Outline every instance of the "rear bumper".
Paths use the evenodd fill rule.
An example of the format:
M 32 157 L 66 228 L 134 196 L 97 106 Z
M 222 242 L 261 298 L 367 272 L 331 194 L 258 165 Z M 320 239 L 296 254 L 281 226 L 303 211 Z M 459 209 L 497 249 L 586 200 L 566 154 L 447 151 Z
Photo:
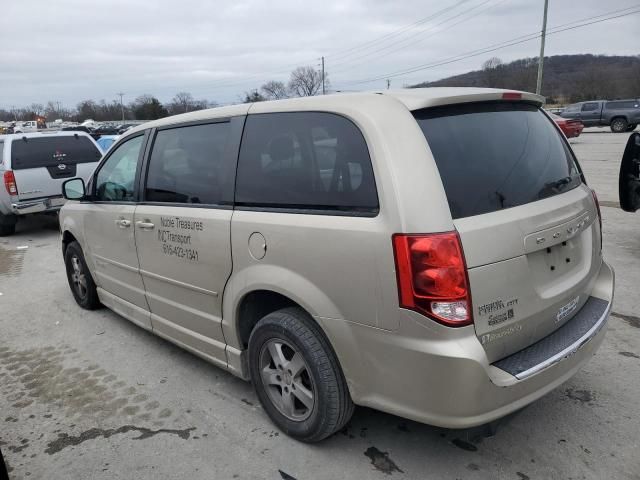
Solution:
M 604 262 L 591 295 L 606 303 L 605 308 L 588 330 L 536 364 L 535 369 L 518 376 L 489 363 L 472 326 L 458 329 L 447 329 L 424 319 L 418 314 L 402 311 L 401 326 L 397 332 L 385 332 L 367 327 L 360 327 L 319 318 L 333 343 L 346 376 L 354 402 L 417 421 L 446 428 L 464 428 L 485 424 L 518 410 L 541 397 L 572 377 L 593 355 L 603 340 L 613 297 L 614 278 L 612 269 Z
M 16 202 L 12 202 L 11 207 L 12 212 L 17 215 L 23 215 L 42 212 L 55 211 L 59 210 L 65 204 L 65 199 L 61 196 L 54 197 L 50 197 L 31 200 L 27 200 Z

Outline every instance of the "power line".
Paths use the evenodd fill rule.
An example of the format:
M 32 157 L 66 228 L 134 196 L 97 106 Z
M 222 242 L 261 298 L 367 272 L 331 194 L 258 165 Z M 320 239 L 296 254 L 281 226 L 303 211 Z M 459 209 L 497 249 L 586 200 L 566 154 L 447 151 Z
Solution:
M 476 17 L 487 10 L 492 9 L 506 0 L 501 0 L 497 3 L 479 11 L 459 21 L 449 25 L 439 30 L 432 31 L 435 28 L 459 17 L 465 15 L 482 6 L 487 4 L 491 0 L 487 0 L 472 8 L 451 17 L 441 22 L 426 28 L 409 37 L 397 41 L 385 46 L 378 50 L 370 52 L 355 59 L 360 60 L 367 57 L 376 56 L 376 60 L 408 47 L 415 44 L 422 42 L 436 34 L 447 30 L 459 24 Z M 348 64 L 348 67 L 336 70 L 332 70 L 333 73 L 346 71 L 355 68 L 365 62 L 360 61 L 355 63 L 349 62 L 340 62 L 337 66 Z M 433 32 L 417 40 L 406 42 L 416 36 L 430 31 Z M 396 48 L 392 48 L 396 45 L 400 45 Z M 381 54 L 379 53 L 386 51 L 386 53 Z
M 386 74 L 363 80 L 345 83 L 344 85 L 356 85 L 399 76 L 452 63 L 512 46 L 530 41 L 540 37 L 540 33 L 536 32 L 531 34 L 521 36 L 496 44 L 440 60 L 436 62 L 419 65 L 411 68 Z M 548 32 L 546 36 L 558 33 L 626 16 L 640 13 L 640 9 L 631 11 L 628 11 L 639 6 L 635 6 L 624 9 L 610 12 L 572 22 L 555 27 Z M 621 14 L 604 18 L 599 18 L 621 11 L 627 11 L 626 13 Z M 579 22 L 585 22 L 578 25 L 568 26 Z M 598 20 L 592 20 L 598 18 Z
M 361 50 L 366 50 L 372 46 L 399 35 L 411 29 L 443 14 L 444 14 L 471 0 L 462 0 L 452 6 L 447 7 L 419 20 L 382 36 L 355 46 L 342 51 L 342 52 L 326 55 L 327 58 L 331 58 L 332 60 L 336 60 L 351 56 L 351 52 Z

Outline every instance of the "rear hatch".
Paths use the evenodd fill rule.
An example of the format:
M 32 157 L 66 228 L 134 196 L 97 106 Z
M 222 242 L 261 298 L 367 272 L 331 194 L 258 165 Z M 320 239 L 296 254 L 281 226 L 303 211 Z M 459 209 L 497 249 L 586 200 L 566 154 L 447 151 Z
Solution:
M 45 197 L 60 196 L 62 183 L 67 179 L 79 176 L 86 179 L 90 176 L 101 157 L 101 153 L 97 146 L 87 135 L 48 135 L 42 134 L 14 138 L 11 145 L 11 169 L 13 170 L 18 191 L 18 200 L 22 201 Z
M 585 185 L 578 165 L 564 137 L 550 119 L 534 103 L 503 101 L 454 105 L 418 110 L 414 114 L 428 142 L 440 173 L 456 228 L 460 235 L 468 270 L 476 333 L 491 363 L 524 348 L 550 334 L 571 319 L 587 300 L 601 264 L 600 230 L 596 205 L 591 190 Z

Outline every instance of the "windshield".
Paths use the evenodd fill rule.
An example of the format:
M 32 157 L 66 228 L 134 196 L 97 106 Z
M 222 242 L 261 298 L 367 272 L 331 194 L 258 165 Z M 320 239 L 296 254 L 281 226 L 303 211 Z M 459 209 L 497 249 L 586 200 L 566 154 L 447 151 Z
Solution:
M 508 102 L 493 102 L 489 103 L 466 104 L 424 109 L 413 113 L 427 140 L 438 167 L 447 196 L 453 218 L 460 218 L 492 212 L 525 204 L 565 192 L 581 184 L 581 176 L 569 147 L 550 119 L 534 105 Z

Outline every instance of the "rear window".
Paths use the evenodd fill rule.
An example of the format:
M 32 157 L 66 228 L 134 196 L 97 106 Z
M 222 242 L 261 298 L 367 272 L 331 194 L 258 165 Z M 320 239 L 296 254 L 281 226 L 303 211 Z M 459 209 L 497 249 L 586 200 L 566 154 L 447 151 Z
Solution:
M 467 104 L 426 109 L 413 113 L 427 140 L 439 170 L 453 218 L 462 218 L 492 212 L 525 204 L 566 192 L 581 184 L 581 176 L 572 154 L 563 138 L 551 121 L 535 106 L 523 103 L 499 102 L 489 103 Z
M 72 164 L 98 162 L 102 154 L 94 143 L 87 136 L 76 136 L 25 137 L 12 140 L 11 146 L 11 165 L 14 170 L 53 166 L 63 163 Z

